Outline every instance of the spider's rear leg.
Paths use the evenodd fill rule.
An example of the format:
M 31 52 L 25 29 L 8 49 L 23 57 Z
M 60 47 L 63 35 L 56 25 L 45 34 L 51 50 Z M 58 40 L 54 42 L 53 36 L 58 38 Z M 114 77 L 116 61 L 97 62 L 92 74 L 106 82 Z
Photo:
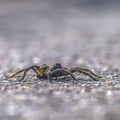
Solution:
M 88 69 L 80 68 L 81 67 L 77 67 L 69 69 L 71 72 L 72 73 L 76 72 L 83 73 L 83 74 L 88 76 L 94 80 L 97 80 L 103 77 L 97 75 Z
M 50 76 L 49 80 L 53 80 L 51 79 L 55 77 L 56 79 L 61 76 L 61 77 L 64 76 L 68 76 L 68 75 L 74 80 L 78 82 L 79 82 L 73 75 L 70 71 L 67 70 L 62 68 L 63 69 L 56 69 L 50 72 Z

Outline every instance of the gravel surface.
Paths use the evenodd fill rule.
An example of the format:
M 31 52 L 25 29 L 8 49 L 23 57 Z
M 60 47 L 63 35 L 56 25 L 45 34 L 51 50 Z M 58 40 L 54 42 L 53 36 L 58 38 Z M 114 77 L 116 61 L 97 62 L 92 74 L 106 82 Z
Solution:
M 86 0 L 83 2 L 82 0 L 73 2 L 61 0 L 61 2 L 57 0 L 20 0 L 0 0 L 0 120 L 114 120 L 120 120 L 120 54 L 120 31 L 119 33 L 120 25 L 119 2 L 112 2 L 104 4 L 103 0 L 100 5 L 93 0 L 90 1 L 94 3 L 93 5 Z M 35 64 L 41 64 L 46 63 L 50 66 L 59 61 L 64 66 L 69 67 L 78 66 L 87 68 L 100 75 L 104 78 L 99 81 L 94 81 L 89 78 L 84 76 L 80 76 L 80 82 L 76 83 L 71 80 L 57 80 L 51 83 L 47 80 L 41 80 L 37 79 L 33 71 L 29 71 L 24 80 L 20 82 L 18 80 L 21 75 L 8 79 L 5 76 L 6 73 L 11 73 L 18 69 L 20 69 Z

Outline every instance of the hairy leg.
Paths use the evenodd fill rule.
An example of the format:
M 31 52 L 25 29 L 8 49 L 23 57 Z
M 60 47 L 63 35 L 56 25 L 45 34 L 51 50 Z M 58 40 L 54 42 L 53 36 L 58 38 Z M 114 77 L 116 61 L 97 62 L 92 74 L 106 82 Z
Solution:
M 59 78 L 57 77 L 64 76 L 68 76 L 68 75 L 74 80 L 78 82 L 80 81 L 76 80 L 76 79 L 70 71 L 62 68 L 63 69 L 56 69 L 51 72 L 50 73 L 50 80 L 54 77 Z
M 11 75 L 10 76 L 6 76 L 7 78 L 11 78 L 22 72 L 24 72 L 23 75 L 19 80 L 20 81 L 24 79 L 27 72 L 32 69 L 37 75 L 38 76 L 42 76 L 42 74 L 43 74 L 41 69 L 39 69 L 39 67 L 35 65 L 33 66 L 31 66 L 27 68 L 20 70 L 19 70 L 15 72 Z
M 12 78 L 18 74 L 24 71 L 26 69 L 23 69 L 15 71 L 12 75 L 6 75 L 7 78 Z
M 94 80 L 98 80 L 99 78 L 103 78 L 102 77 L 95 74 L 91 71 L 89 69 L 79 68 L 81 67 L 77 67 L 69 69 L 71 72 L 72 73 L 77 72 L 82 73 L 90 77 Z

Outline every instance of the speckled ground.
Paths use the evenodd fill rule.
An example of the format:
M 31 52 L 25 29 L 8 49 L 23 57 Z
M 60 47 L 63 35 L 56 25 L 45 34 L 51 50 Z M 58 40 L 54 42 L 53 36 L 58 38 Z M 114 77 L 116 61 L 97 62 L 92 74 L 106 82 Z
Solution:
M 95 6 L 89 3 L 81 1 L 74 1 L 76 2 L 69 1 L 47 0 L 26 0 L 22 1 L 16 0 L 0 0 L 0 120 L 65 120 L 120 120 L 120 54 L 120 34 L 119 30 L 120 28 L 119 21 L 120 17 L 119 12 L 119 3 L 99 4 L 95 4 Z M 33 71 L 29 71 L 23 82 L 19 82 L 18 79 L 20 75 L 8 80 L 4 75 L 18 69 L 21 69 L 27 66 L 35 64 L 41 64 L 45 63 L 52 66 L 55 62 L 60 62 L 64 66 L 69 67 L 78 66 L 88 68 L 103 77 L 103 79 L 99 81 L 94 81 L 89 78 L 82 76 L 79 83 L 76 83 L 71 80 L 58 80 L 51 83 L 47 80 L 41 80 L 37 79 Z

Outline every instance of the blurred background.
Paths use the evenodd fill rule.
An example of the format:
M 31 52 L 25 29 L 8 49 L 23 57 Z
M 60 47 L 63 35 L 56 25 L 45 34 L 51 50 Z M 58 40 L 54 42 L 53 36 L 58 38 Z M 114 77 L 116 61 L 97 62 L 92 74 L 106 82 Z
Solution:
M 0 0 L 0 120 L 66 120 L 120 120 L 120 48 L 120 0 Z M 75 84 L 72 80 L 68 81 L 62 81 L 58 80 L 51 84 L 48 80 L 41 80 L 37 79 L 33 72 L 27 76 L 23 81 L 18 81 L 19 75 L 11 79 L 6 79 L 3 73 L 10 73 L 17 69 L 23 68 L 35 64 L 44 64 L 52 65 L 57 62 L 59 62 L 63 65 L 69 67 L 75 66 L 86 67 L 97 74 L 102 76 L 104 80 L 96 81 L 91 80 L 87 77 L 80 75 L 79 83 Z
M 51 65 L 56 62 L 60 62 L 64 65 L 69 66 L 75 65 L 88 67 L 92 69 L 104 71 L 108 70 L 109 68 L 116 69 L 120 68 L 119 62 L 120 58 L 119 56 L 120 50 L 119 51 L 120 45 L 120 13 L 120 1 L 118 0 L 56 0 L 0 0 L 0 73 L 10 70 L 16 69 L 33 64 L 41 64 L 46 63 Z

